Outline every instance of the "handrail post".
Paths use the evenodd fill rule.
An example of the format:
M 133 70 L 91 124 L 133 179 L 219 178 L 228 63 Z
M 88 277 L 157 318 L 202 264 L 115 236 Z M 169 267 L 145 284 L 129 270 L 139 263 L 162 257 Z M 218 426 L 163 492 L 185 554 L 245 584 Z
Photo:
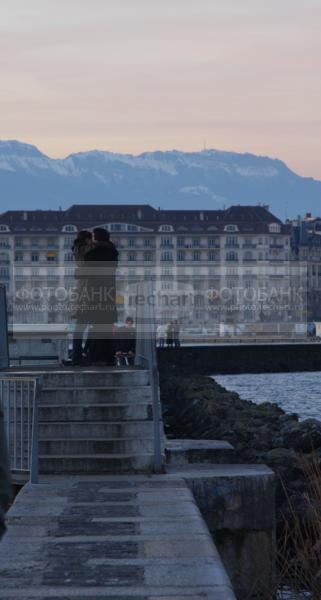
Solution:
M 36 380 L 35 385 L 34 399 L 33 412 L 33 416 L 31 446 L 31 453 L 30 476 L 30 484 L 38 484 L 39 480 L 39 397 L 42 386 L 42 376 Z
M 159 400 L 158 375 L 157 365 L 152 365 L 152 387 L 153 409 L 153 418 L 154 440 L 154 470 L 156 474 L 162 472 L 162 457 L 161 448 L 160 425 Z
M 154 304 L 149 301 L 148 304 L 148 325 L 151 329 L 148 333 L 150 368 L 150 375 L 151 379 L 150 384 L 152 387 L 153 415 L 154 443 L 154 471 L 159 474 L 162 470 L 161 442 L 160 431 L 160 422 L 159 399 L 159 377 L 157 364 L 156 345 L 155 324 Z M 148 299 L 153 295 L 150 281 L 147 290 Z
M 136 336 L 137 334 L 135 364 L 138 366 L 147 365 L 152 396 L 153 432 L 154 473 L 162 473 L 162 454 L 160 424 L 159 397 L 159 378 L 157 365 L 156 344 L 155 327 L 156 325 L 155 320 L 154 307 L 150 300 L 153 295 L 151 283 L 145 282 L 137 285 L 137 296 L 141 295 L 143 290 L 145 301 L 145 306 L 140 309 L 141 304 L 136 306 Z

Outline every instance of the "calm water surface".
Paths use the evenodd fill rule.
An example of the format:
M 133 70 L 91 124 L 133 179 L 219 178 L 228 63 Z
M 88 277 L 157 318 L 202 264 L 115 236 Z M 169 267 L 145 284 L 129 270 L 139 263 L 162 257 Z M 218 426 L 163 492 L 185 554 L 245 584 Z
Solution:
M 215 380 L 220 384 L 229 390 L 237 392 L 242 399 L 250 400 L 259 404 L 266 401 L 276 403 L 280 406 L 288 413 L 297 413 L 300 419 L 313 418 L 321 419 L 321 372 L 305 372 L 301 373 L 244 374 L 238 375 L 215 375 Z

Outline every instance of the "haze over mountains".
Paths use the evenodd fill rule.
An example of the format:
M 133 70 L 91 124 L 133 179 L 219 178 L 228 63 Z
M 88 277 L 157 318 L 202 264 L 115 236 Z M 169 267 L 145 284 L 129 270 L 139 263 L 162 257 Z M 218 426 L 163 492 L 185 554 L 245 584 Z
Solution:
M 321 215 L 321 181 L 310 178 L 301 177 L 289 169 L 282 161 L 260 156 L 213 150 L 205 150 L 201 152 L 161 151 L 144 153 L 138 156 L 99 151 L 84 152 L 73 154 L 63 159 L 52 159 L 42 153 L 34 146 L 16 141 L 0 141 L 0 212 L 12 209 L 49 209 L 66 208 L 72 204 L 90 203 L 97 204 L 131 203 L 150 204 L 156 207 L 172 209 L 216 209 L 233 204 L 269 204 L 271 211 L 281 218 L 294 217 L 307 211 Z

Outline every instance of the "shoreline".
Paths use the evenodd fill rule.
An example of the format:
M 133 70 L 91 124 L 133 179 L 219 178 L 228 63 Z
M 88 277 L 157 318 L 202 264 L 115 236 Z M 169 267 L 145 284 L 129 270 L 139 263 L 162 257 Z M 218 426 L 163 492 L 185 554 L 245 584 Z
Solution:
M 266 402 L 267 397 L 271 403 L 275 403 L 289 415 L 297 414 L 300 422 L 310 418 L 319 420 L 321 415 L 321 402 L 320 385 L 321 371 L 315 372 L 306 372 L 280 373 L 240 374 L 230 375 L 212 374 L 209 376 L 229 391 L 238 393 L 241 399 L 253 401 L 255 404 L 259 405 Z
M 276 404 L 269 402 L 258 404 L 248 400 L 244 400 L 235 392 L 229 391 L 215 381 L 215 377 L 195 374 L 171 375 L 167 377 L 161 371 L 160 384 L 165 428 L 168 438 L 211 439 L 223 440 L 231 443 L 235 449 L 233 462 L 240 464 L 244 463 L 265 464 L 272 468 L 276 474 L 276 505 L 278 526 L 283 522 L 284 517 L 291 518 L 291 506 L 297 514 L 305 516 L 305 496 L 307 487 L 302 458 L 311 463 L 314 457 L 321 458 L 321 421 L 314 419 L 305 419 L 299 422 L 297 414 L 289 414 Z

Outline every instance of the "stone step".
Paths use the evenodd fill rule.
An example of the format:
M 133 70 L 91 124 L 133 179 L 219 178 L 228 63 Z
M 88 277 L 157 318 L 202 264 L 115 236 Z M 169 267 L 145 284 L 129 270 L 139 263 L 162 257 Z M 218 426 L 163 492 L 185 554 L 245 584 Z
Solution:
M 60 371 L 47 372 L 43 374 L 43 383 L 44 387 L 71 387 L 76 388 L 101 387 L 108 387 L 144 386 L 149 384 L 149 374 L 147 370 L 131 369 L 98 369 L 80 369 L 79 371 L 75 369 Z
M 116 404 L 98 405 L 92 404 L 88 406 L 84 405 L 53 405 L 55 406 L 41 405 L 39 408 L 39 413 L 40 423 L 44 421 L 78 422 L 113 421 L 146 420 L 152 419 L 152 408 L 151 404 L 143 403 L 125 403 L 121 404 Z
M 147 385 L 142 386 L 132 385 L 131 386 L 87 387 L 81 389 L 67 386 L 62 387 L 42 388 L 40 403 L 51 404 L 61 404 L 65 403 L 72 404 L 97 404 L 101 403 L 105 404 L 110 403 L 125 403 L 150 402 L 152 397 L 151 392 L 151 387 Z
M 66 455 L 62 456 L 42 455 L 39 456 L 39 468 L 41 474 L 106 474 L 145 473 L 152 472 L 154 457 L 152 453 L 136 453 L 134 454 L 114 454 Z
M 31 368 L 19 368 L 8 371 L 3 371 L 0 376 L 5 377 L 20 376 L 29 377 L 42 378 L 42 386 L 46 388 L 64 388 L 62 387 L 76 388 L 119 387 L 144 386 L 149 385 L 149 374 L 148 370 L 131 367 L 120 368 L 110 367 L 79 367 L 43 369 L 30 367 Z
M 40 440 L 39 445 L 39 453 L 45 455 L 58 455 L 105 454 L 144 454 L 153 453 L 153 438 L 133 437 L 135 438 L 121 438 L 107 439 L 103 438 L 89 439 L 64 439 Z
M 224 463 L 229 463 L 233 461 L 234 455 L 234 447 L 228 442 L 219 440 L 189 439 L 173 439 L 171 440 L 166 440 L 165 449 L 167 464 L 173 466 L 187 465 L 191 463 L 213 463 L 217 464 Z
M 56 422 L 44 422 L 40 423 L 40 438 L 47 440 L 61 438 L 80 439 L 89 438 L 87 439 L 103 438 L 107 439 L 116 438 L 126 438 L 131 437 L 144 438 L 153 436 L 153 420 L 137 421 L 132 421 L 98 422 Z M 162 429 L 162 423 L 160 425 Z

